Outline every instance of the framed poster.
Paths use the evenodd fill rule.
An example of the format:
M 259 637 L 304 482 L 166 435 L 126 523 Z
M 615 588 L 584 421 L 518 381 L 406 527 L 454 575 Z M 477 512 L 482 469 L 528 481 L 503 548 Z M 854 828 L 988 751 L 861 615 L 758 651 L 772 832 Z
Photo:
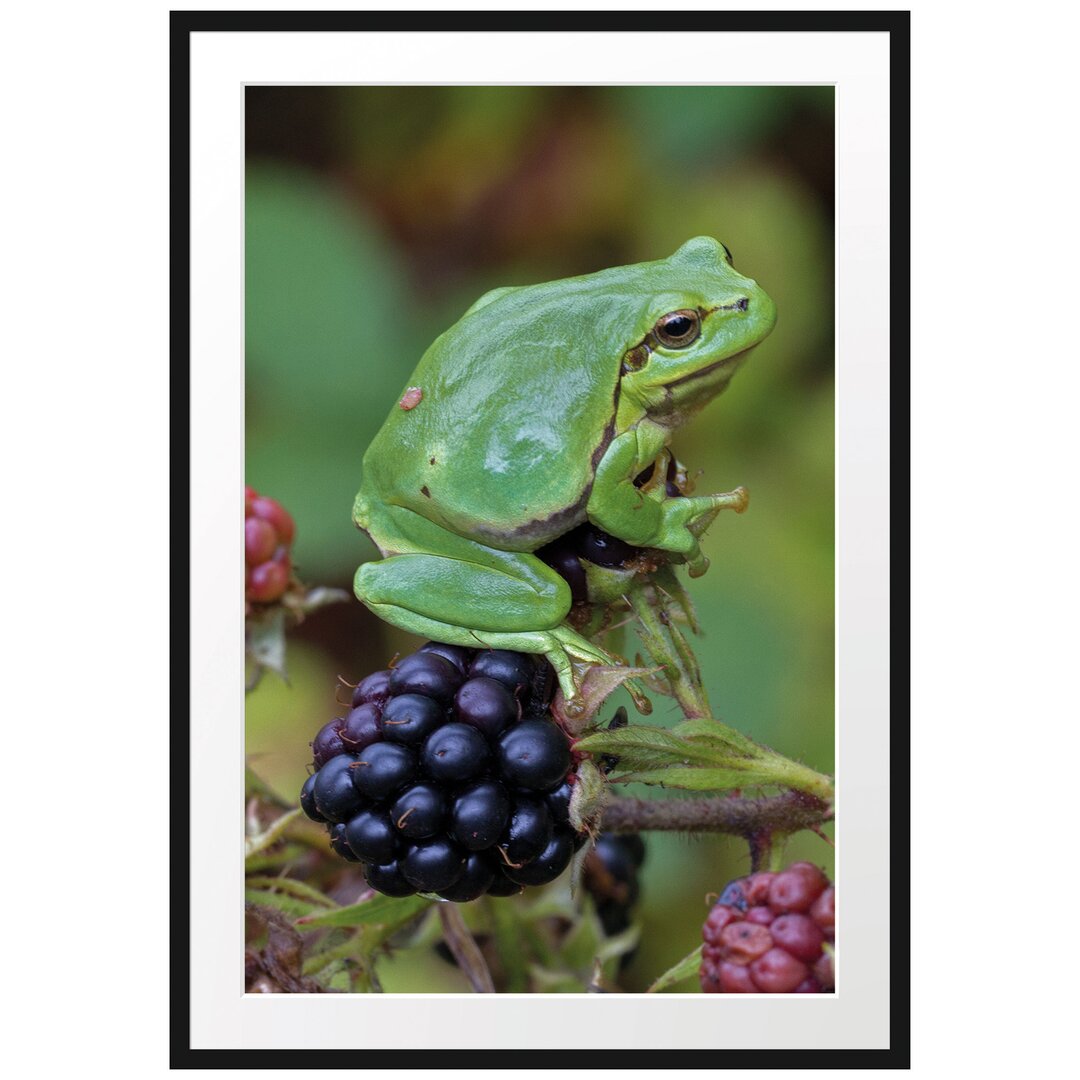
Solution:
M 906 413 L 908 41 L 906 13 L 696 13 L 693 33 L 673 31 L 670 13 L 173 13 L 173 360 L 177 502 L 176 610 L 190 610 L 189 635 L 177 635 L 174 726 L 174 1065 L 218 1065 L 240 1050 L 246 1064 L 342 1067 L 348 1049 L 388 1067 L 687 1066 L 700 1049 L 723 1050 L 726 1064 L 903 1066 L 907 1059 L 907 846 L 890 842 L 907 806 L 906 636 L 890 637 L 890 597 L 906 606 L 906 571 L 890 569 L 906 543 Z M 239 571 L 239 485 L 245 484 L 245 609 L 231 600 Z

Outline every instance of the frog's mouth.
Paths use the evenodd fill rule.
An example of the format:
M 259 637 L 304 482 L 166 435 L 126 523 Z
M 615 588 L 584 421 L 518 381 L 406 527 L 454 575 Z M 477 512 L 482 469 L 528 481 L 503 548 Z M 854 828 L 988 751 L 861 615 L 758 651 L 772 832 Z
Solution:
M 647 412 L 655 422 L 671 426 L 682 424 L 714 398 L 725 391 L 738 367 L 757 343 L 755 342 L 736 352 L 731 353 L 698 370 L 690 372 L 656 388 Z
M 705 367 L 693 371 L 666 384 L 667 389 L 671 390 L 704 379 L 728 365 L 732 365 L 736 361 L 740 361 L 755 345 L 750 345 L 734 353 L 730 354 Z

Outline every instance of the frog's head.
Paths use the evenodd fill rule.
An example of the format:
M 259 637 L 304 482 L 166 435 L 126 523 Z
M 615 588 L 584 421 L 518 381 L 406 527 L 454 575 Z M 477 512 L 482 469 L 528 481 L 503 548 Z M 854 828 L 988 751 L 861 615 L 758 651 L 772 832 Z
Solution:
M 709 237 L 697 237 L 684 244 L 670 258 L 630 268 L 640 276 L 632 289 L 638 300 L 632 340 L 622 359 L 621 392 L 658 422 L 674 427 L 723 391 L 749 350 L 769 334 L 777 320 L 774 302 L 754 281 L 735 272 L 727 247 Z

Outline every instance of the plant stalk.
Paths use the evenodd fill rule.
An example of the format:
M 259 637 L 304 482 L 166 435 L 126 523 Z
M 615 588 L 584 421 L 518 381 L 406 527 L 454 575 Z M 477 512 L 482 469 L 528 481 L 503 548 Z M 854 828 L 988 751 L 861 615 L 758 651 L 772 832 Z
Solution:
M 671 831 L 695 833 L 723 833 L 745 837 L 775 832 L 788 833 L 819 825 L 832 819 L 833 811 L 829 804 L 805 793 L 790 791 L 780 795 L 761 798 L 730 797 L 678 798 L 647 800 L 626 797 L 610 798 L 604 805 L 601 821 L 602 831 L 616 833 L 635 833 L 643 831 Z

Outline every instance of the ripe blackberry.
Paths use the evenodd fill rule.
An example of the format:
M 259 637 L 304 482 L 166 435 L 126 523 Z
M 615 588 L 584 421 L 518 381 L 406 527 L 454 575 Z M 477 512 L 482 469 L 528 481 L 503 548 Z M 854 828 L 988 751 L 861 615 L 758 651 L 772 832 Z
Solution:
M 637 553 L 637 549 L 617 538 L 595 527 L 591 527 L 583 532 L 580 540 L 579 551 L 582 558 L 599 566 L 607 568 L 620 568 Z
M 834 941 L 834 888 L 819 868 L 808 862 L 797 862 L 779 872 L 759 872 L 727 884 L 703 925 L 704 948 L 700 972 L 702 991 L 708 993 L 831 993 L 834 987 L 831 945 Z
M 356 862 L 360 861 L 347 842 L 346 831 L 346 826 L 340 823 L 330 826 L 330 847 L 338 854 L 350 862 Z
M 556 572 L 568 583 L 574 604 L 589 600 L 588 577 L 586 571 L 586 563 L 612 570 L 625 569 L 632 561 L 643 553 L 643 549 L 634 547 L 601 530 L 590 522 L 586 522 L 533 553 Z M 669 484 L 668 494 L 671 498 L 680 493 Z
M 556 725 L 544 720 L 524 720 L 500 736 L 498 752 L 500 766 L 504 776 L 515 786 L 534 791 L 549 791 L 561 784 L 570 768 L 570 751 L 565 735 Z
M 604 932 L 610 937 L 627 929 L 631 922 L 631 911 L 640 894 L 639 871 L 645 856 L 644 843 L 639 835 L 605 833 L 600 836 L 585 862 L 583 884 L 593 898 Z
M 473 727 L 459 723 L 447 723 L 432 734 L 425 742 L 422 753 L 422 763 L 428 775 L 438 782 L 446 784 L 457 784 L 476 778 L 486 771 L 491 755 L 490 747 L 482 735 Z
M 404 876 L 399 862 L 395 860 L 385 864 L 371 863 L 364 863 L 364 873 L 368 884 L 372 889 L 393 897 L 402 897 L 414 894 L 417 890 Z
M 449 704 L 462 680 L 462 675 L 454 663 L 443 656 L 430 651 L 414 653 L 403 658 L 393 670 L 388 683 L 389 693 L 395 696 L 405 693 L 427 696 L 445 705 Z
M 361 751 L 380 739 L 381 730 L 380 719 L 381 711 L 372 701 L 357 706 L 349 712 L 336 732 L 336 736 L 346 749 L 355 752 Z
M 451 661 L 464 677 L 467 673 L 474 651 L 463 647 L 431 641 L 422 646 L 419 652 L 423 653 L 430 652 L 441 656 Z
M 418 775 L 417 757 L 408 749 L 393 742 L 375 742 L 358 755 L 349 767 L 352 774 L 352 781 L 357 791 L 368 800 L 378 803 L 388 799 Z
M 447 803 L 443 790 L 429 783 L 419 783 L 405 790 L 396 800 L 390 810 L 390 821 L 401 836 L 416 840 L 431 838 L 443 831 L 447 810 Z
M 389 669 L 373 672 L 366 677 L 355 687 L 352 697 L 353 708 L 369 702 L 374 702 L 381 706 L 386 700 L 389 695 L 389 680 L 392 673 Z
M 462 849 L 445 837 L 438 837 L 411 846 L 401 862 L 402 871 L 405 877 L 418 891 L 431 892 L 447 889 L 457 882 L 463 873 L 466 856 Z
M 368 862 L 387 863 L 393 860 L 398 851 L 397 838 L 388 814 L 372 810 L 364 810 L 352 817 L 344 827 L 344 835 L 349 848 L 357 858 Z
M 308 817 L 317 822 L 325 822 L 326 818 L 319 813 L 314 801 L 314 785 L 316 774 L 311 774 L 305 782 L 300 794 L 300 803 L 304 812 Z
M 552 839 L 554 828 L 550 812 L 543 801 L 525 796 L 515 800 L 511 817 L 506 828 L 502 848 L 508 866 L 523 865 L 540 856 Z
M 477 898 L 488 892 L 496 877 L 497 869 L 485 852 L 471 852 L 468 856 L 460 876 L 452 886 L 439 891 L 439 896 L 444 899 L 459 902 L 466 902 Z
M 554 680 L 549 668 L 532 657 L 500 650 L 472 650 L 431 642 L 390 669 L 373 673 L 354 687 L 350 712 L 325 724 L 311 743 L 315 770 L 301 790 L 300 805 L 311 819 L 327 824 L 333 850 L 345 858 L 362 863 L 369 886 L 391 897 L 430 892 L 450 901 L 465 902 L 483 895 L 507 896 L 558 877 L 586 837 L 570 828 L 568 810 L 573 767 L 567 736 L 550 716 Z
M 249 487 L 245 487 L 245 592 L 248 603 L 267 604 L 278 601 L 288 588 L 291 576 L 290 548 L 295 534 L 293 518 L 275 500 L 260 495 Z
M 497 781 L 485 780 L 472 785 L 454 799 L 451 809 L 451 835 L 463 847 L 470 851 L 482 851 L 491 848 L 498 840 L 510 821 L 510 799 L 503 785 Z
M 355 755 L 343 753 L 332 758 L 316 774 L 312 787 L 313 801 L 319 813 L 331 823 L 344 823 L 362 808 L 361 796 L 353 785 L 352 766 L 357 759 Z
M 540 854 L 534 859 L 520 866 L 508 866 L 503 871 L 509 879 L 523 885 L 542 885 L 554 880 L 569 864 L 574 852 L 574 843 L 572 835 L 568 831 L 558 830 Z
M 445 709 L 434 699 L 419 694 L 406 693 L 388 700 L 382 712 L 380 725 L 383 737 L 389 741 L 408 745 L 421 746 L 445 720 Z
M 341 737 L 341 729 L 344 723 L 344 718 L 339 717 L 330 721 L 320 729 L 310 744 L 313 754 L 315 768 L 320 768 L 332 758 L 345 751 L 346 747 Z
M 478 653 L 469 670 L 470 679 L 488 678 L 505 686 L 512 694 L 516 692 L 527 692 L 535 672 L 535 661 L 532 655 L 502 650 L 486 650 Z
M 484 676 L 472 676 L 459 688 L 455 700 L 455 708 L 461 721 L 474 727 L 489 740 L 494 740 L 509 726 L 520 717 L 520 707 L 512 692 L 503 682 Z
M 576 546 L 569 534 L 537 550 L 535 555 L 560 575 L 570 587 L 572 602 L 578 604 L 588 600 L 588 585 L 586 573 Z

